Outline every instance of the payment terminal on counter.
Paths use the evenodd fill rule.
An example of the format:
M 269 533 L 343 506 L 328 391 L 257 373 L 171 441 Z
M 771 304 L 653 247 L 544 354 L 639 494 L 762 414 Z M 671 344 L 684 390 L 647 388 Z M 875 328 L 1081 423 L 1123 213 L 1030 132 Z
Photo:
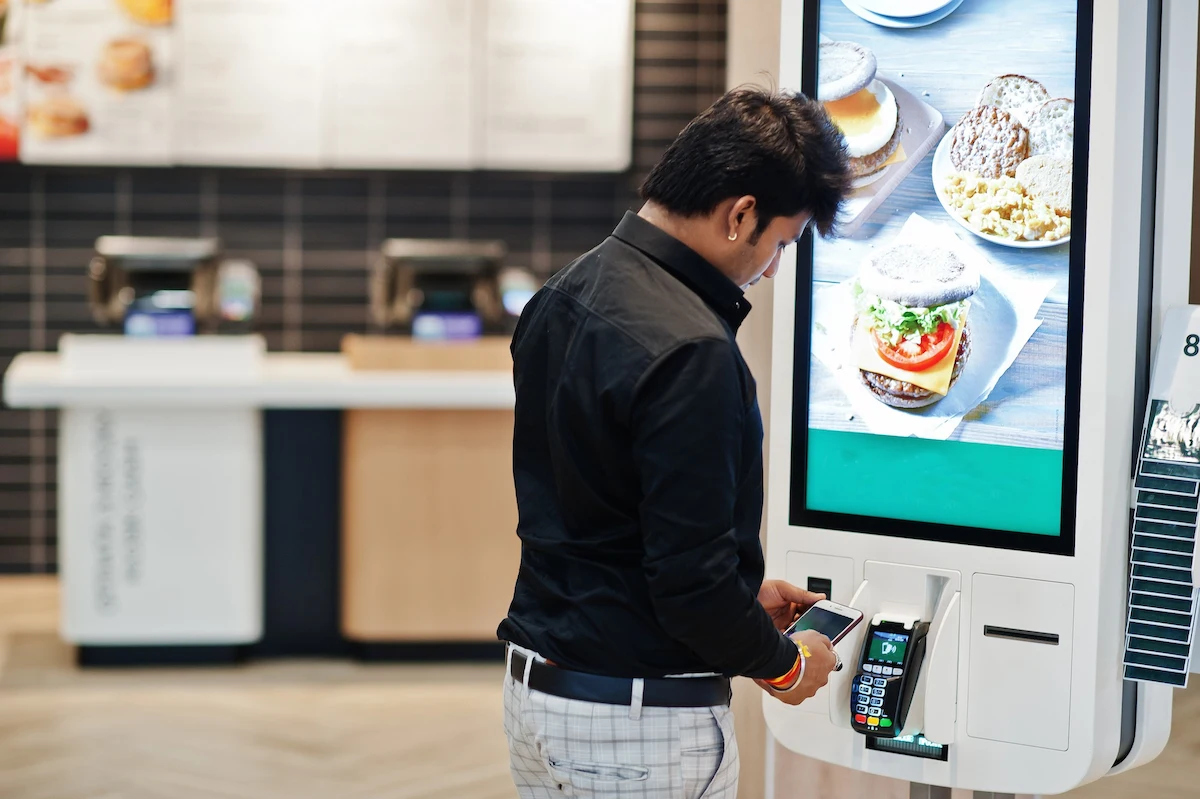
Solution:
M 471 340 L 486 335 L 512 334 L 524 305 L 540 286 L 530 270 L 503 264 L 509 249 L 503 241 L 389 239 L 383 242 L 371 276 L 370 291 L 371 312 L 375 324 L 382 330 L 406 333 L 419 340 Z
M 207 332 L 243 334 L 251 331 L 258 308 L 260 291 L 258 269 L 248 260 L 222 258 L 220 242 L 213 238 L 175 238 L 128 236 L 101 236 L 95 242 L 95 252 L 87 267 L 89 301 L 94 319 L 102 326 L 120 326 L 124 335 L 136 337 L 175 337 Z
M 1054 795 L 1150 761 L 1162 751 L 1170 731 L 1172 688 L 1186 682 L 1196 598 L 1192 579 L 1200 450 L 1200 365 L 1193 398 L 1151 392 L 1152 358 L 1188 360 L 1200 351 L 1200 312 L 1164 329 L 1166 308 L 1189 296 L 1199 6 L 1182 0 L 900 3 L 785 0 L 781 3 L 779 85 L 820 100 L 845 139 L 855 177 L 837 238 L 808 234 L 783 254 L 774 293 L 767 518 L 767 575 L 802 586 L 824 586 L 830 600 L 861 611 L 865 620 L 834 645 L 846 667 L 814 696 L 794 708 L 764 695 L 765 721 L 781 749 L 862 772 L 929 786 L 1008 794 Z M 961 47 L 949 64 L 945 41 Z M 777 797 L 800 789 L 777 783 Z

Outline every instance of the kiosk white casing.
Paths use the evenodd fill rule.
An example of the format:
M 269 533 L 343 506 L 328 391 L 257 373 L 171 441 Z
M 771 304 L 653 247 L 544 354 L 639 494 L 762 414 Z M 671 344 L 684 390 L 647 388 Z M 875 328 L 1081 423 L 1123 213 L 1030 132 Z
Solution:
M 850 669 L 834 674 L 828 687 L 796 709 L 764 696 L 766 722 L 777 741 L 794 752 L 846 767 L 917 783 L 1017 794 L 1057 794 L 1099 777 L 1150 760 L 1161 751 L 1170 727 L 1170 688 L 1138 685 L 1135 734 L 1122 752 L 1123 690 L 1122 660 L 1127 582 L 1132 438 L 1144 397 L 1150 321 L 1137 299 L 1154 271 L 1155 333 L 1164 287 L 1186 286 L 1190 213 L 1192 181 L 1192 138 L 1155 125 L 1195 123 L 1196 7 L 1169 0 L 1162 6 L 1161 80 L 1155 81 L 1159 24 L 1155 0 L 1097 1 L 1094 6 L 1091 79 L 1091 107 L 1075 542 L 1073 557 L 795 526 L 790 523 L 797 271 L 785 265 L 775 280 L 767 562 L 767 573 L 804 587 L 811 576 L 832 580 L 832 600 L 857 606 L 869 617 L 882 610 L 914 612 L 933 622 L 923 671 L 906 728 L 949 747 L 946 762 L 871 750 L 849 726 Z M 778 82 L 787 89 L 801 87 L 802 51 L 789 32 L 804 30 L 804 0 L 783 0 L 780 30 L 785 31 Z M 984 635 L 984 625 L 1055 633 L 1060 643 L 1054 647 Z M 857 663 L 865 623 L 837 647 L 844 662 Z

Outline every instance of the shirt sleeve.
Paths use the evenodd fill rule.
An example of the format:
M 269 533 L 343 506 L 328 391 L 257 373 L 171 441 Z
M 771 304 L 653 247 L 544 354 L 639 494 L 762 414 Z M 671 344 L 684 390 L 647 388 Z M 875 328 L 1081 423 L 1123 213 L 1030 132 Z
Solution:
M 779 632 L 757 600 L 757 593 L 739 576 L 738 544 L 734 522 L 747 409 L 732 343 L 721 339 L 707 339 L 681 344 L 652 365 L 635 388 L 630 417 L 634 460 L 643 496 L 638 513 L 644 541 L 644 568 L 656 616 L 666 633 L 688 647 L 720 674 L 775 678 L 785 674 L 795 662 L 796 646 Z

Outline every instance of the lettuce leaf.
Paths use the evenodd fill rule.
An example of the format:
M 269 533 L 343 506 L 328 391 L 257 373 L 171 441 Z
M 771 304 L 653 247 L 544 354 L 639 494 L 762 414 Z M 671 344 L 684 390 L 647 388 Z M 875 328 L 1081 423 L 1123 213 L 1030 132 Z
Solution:
M 897 347 L 905 340 L 918 345 L 923 335 L 931 334 L 944 322 L 958 328 L 969 304 L 968 299 L 931 308 L 911 307 L 865 292 L 857 280 L 851 285 L 859 318 L 865 320 L 882 341 L 893 347 Z

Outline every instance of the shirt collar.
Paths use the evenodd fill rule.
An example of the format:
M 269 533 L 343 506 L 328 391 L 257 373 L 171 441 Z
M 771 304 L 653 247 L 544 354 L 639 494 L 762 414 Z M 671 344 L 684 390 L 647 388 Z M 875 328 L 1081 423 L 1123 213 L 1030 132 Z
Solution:
M 752 308 L 741 289 L 714 266 L 685 244 L 631 211 L 627 211 L 613 233 L 614 237 L 644 253 L 690 288 L 708 304 L 736 331 Z

